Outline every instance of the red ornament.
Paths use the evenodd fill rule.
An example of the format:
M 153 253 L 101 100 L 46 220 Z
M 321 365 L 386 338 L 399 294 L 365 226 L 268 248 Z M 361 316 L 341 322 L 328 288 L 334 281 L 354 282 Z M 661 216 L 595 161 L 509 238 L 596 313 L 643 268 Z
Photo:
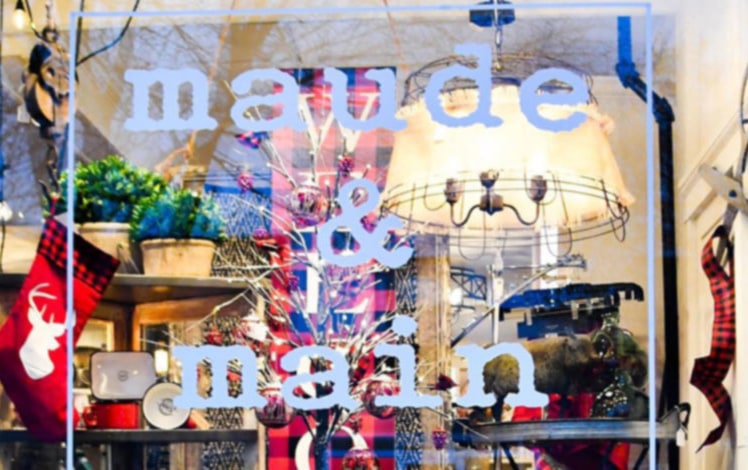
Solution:
M 285 427 L 292 421 L 295 415 L 294 409 L 289 406 L 282 395 L 280 385 L 273 385 L 265 388 L 259 393 L 268 401 L 265 406 L 256 410 L 256 415 L 259 422 L 268 427 L 276 429 Z
M 207 333 L 205 339 L 207 344 L 214 345 L 223 345 L 223 336 L 216 326 L 213 326 L 211 330 Z
M 399 388 L 396 382 L 389 377 L 385 379 L 376 379 L 371 381 L 367 386 L 362 398 L 365 409 L 372 415 L 380 419 L 389 419 L 395 416 L 396 408 L 389 406 L 377 406 L 375 402 L 376 396 L 392 396 L 399 393 Z
M 345 455 L 342 462 L 342 470 L 374 470 L 379 468 L 380 466 L 379 462 L 372 450 L 366 449 L 355 448 L 348 451 Z
M 236 181 L 237 185 L 242 192 L 246 192 L 253 189 L 253 184 L 254 176 L 251 172 L 247 171 L 243 171 L 237 176 Z
M 447 375 L 442 373 L 443 374 L 439 374 L 437 381 L 433 386 L 433 389 L 441 391 L 446 391 L 458 385 L 452 378 Z
M 375 363 L 375 358 L 373 352 L 369 352 L 369 353 L 362 355 L 359 360 L 356 368 L 351 370 L 350 375 L 351 380 L 354 385 L 361 381 L 364 378 L 369 375 L 374 371 Z

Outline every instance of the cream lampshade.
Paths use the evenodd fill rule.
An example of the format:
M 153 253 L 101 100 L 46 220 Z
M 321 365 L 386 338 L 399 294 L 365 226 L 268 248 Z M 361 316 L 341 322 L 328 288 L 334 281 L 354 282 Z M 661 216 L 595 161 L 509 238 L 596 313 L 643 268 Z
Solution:
M 540 130 L 531 124 L 520 109 L 518 88 L 512 84 L 495 85 L 492 91 L 492 113 L 504 121 L 499 127 L 487 127 L 481 124 L 464 127 L 447 127 L 433 121 L 422 99 L 400 109 L 399 116 L 407 121 L 407 128 L 396 133 L 383 201 L 383 210 L 404 219 L 408 230 L 457 235 L 469 239 L 512 237 L 509 233 L 523 233 L 526 239 L 528 226 L 536 232 L 550 229 L 572 240 L 588 238 L 622 228 L 628 217 L 627 209 L 635 200 L 626 188 L 608 139 L 614 125 L 610 118 L 601 114 L 594 103 L 573 106 L 544 105 L 539 108 L 540 115 L 550 119 L 564 118 L 574 112 L 584 113 L 588 119 L 572 131 L 555 132 Z M 457 117 L 469 114 L 477 106 L 477 91 L 468 87 L 442 94 L 442 104 L 448 113 Z M 495 180 L 487 192 L 486 183 L 491 180 Z

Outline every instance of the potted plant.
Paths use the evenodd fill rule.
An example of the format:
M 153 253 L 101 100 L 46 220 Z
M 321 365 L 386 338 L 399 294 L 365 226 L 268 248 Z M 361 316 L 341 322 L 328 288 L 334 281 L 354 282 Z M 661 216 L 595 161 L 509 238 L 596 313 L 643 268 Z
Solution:
M 122 269 L 135 271 L 133 259 L 129 244 L 129 226 L 136 203 L 142 199 L 163 192 L 167 185 L 166 181 L 156 174 L 145 169 L 136 167 L 119 156 L 110 155 L 101 160 L 79 165 L 76 169 L 73 181 L 76 194 L 74 212 L 74 220 L 79 226 L 79 233 L 98 247 L 122 261 Z M 65 171 L 60 178 L 60 192 L 57 196 L 55 211 L 59 214 L 68 210 L 66 199 L 69 176 Z
M 200 195 L 185 189 L 170 188 L 144 199 L 135 206 L 130 226 L 130 239 L 140 244 L 143 260 L 144 274 L 151 275 L 206 277 L 210 275 L 216 244 L 226 239 L 225 226 L 218 206 L 208 193 Z

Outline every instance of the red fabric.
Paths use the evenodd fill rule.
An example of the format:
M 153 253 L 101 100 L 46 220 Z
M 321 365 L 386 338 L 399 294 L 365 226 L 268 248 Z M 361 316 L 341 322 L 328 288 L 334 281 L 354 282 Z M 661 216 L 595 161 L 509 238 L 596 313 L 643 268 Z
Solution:
M 59 441 L 66 437 L 66 403 L 67 353 L 65 324 L 66 318 L 66 273 L 67 247 L 65 226 L 50 218 L 45 225 L 33 264 L 7 320 L 0 331 L 0 380 L 24 424 L 32 435 L 43 441 Z M 82 330 L 119 265 L 118 261 L 76 235 L 74 241 L 74 305 L 76 319 L 73 335 L 76 344 Z
M 543 459 L 546 453 L 559 463 L 575 470 L 600 470 L 602 462 L 609 458 L 609 468 L 624 470 L 628 468 L 630 445 L 625 443 L 613 443 L 606 441 L 566 441 L 550 445 L 543 448 L 532 448 L 536 455 L 536 470 L 552 470 L 552 466 Z M 569 398 L 570 404 L 562 417 L 561 396 L 551 394 L 548 409 L 548 419 L 589 418 L 595 398 L 594 394 L 582 394 Z M 515 407 L 512 421 L 533 421 L 542 419 L 542 408 Z
M 709 281 L 714 303 L 714 319 L 710 354 L 695 360 L 690 382 L 704 394 L 721 423 L 711 431 L 699 449 L 719 441 L 732 414 L 731 400 L 723 382 L 733 362 L 735 354 L 735 287 L 733 275 L 733 259 L 732 248 L 728 245 L 728 255 L 730 267 L 730 275 L 723 269 L 713 252 L 712 244 L 715 239 L 729 237 L 724 227 L 719 227 L 702 250 L 702 267 Z

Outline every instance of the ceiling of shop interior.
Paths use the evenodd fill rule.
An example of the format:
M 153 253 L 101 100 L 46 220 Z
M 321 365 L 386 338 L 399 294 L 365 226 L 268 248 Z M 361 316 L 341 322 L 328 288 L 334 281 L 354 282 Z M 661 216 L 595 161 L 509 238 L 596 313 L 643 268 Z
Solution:
M 426 63 L 453 53 L 454 44 L 473 42 L 492 43 L 493 32 L 471 27 L 465 18 L 452 14 L 429 20 L 400 14 L 393 15 L 391 23 L 383 14 L 372 14 L 364 18 L 299 18 L 281 21 L 235 16 L 229 32 L 227 44 L 220 57 L 215 83 L 229 81 L 244 70 L 263 67 L 293 68 L 326 66 L 353 67 L 396 66 L 399 70 L 399 79 Z M 122 79 L 127 68 L 183 67 L 192 66 L 208 72 L 214 59 L 225 17 L 176 18 L 167 17 L 156 20 L 136 19 L 122 42 L 79 68 L 78 111 L 96 132 L 110 141 L 98 152 L 89 146 L 85 149 L 93 159 L 105 155 L 104 150 L 116 149 L 136 164 L 152 168 L 173 150 L 184 145 L 189 135 L 185 132 L 135 133 L 123 132 L 122 125 L 131 110 L 131 91 Z M 516 23 L 506 28 L 504 51 L 547 55 L 607 79 L 614 76 L 617 48 L 616 20 L 614 16 L 579 16 L 563 18 L 549 17 L 518 10 Z M 673 27 L 672 16 L 655 16 L 654 61 L 656 77 L 655 88 L 665 96 L 674 96 Z M 213 87 L 211 115 L 223 117 L 216 132 L 200 132 L 197 141 L 196 163 L 207 165 L 219 151 L 222 137 L 235 131 L 226 117 L 232 101 L 224 87 Z M 82 50 L 84 54 L 109 42 L 118 34 L 123 19 L 85 19 Z M 4 35 L 3 56 L 15 56 L 14 63 L 23 63 L 34 42 L 30 34 Z M 196 7 L 196 2 L 189 0 L 142 1 L 143 12 Z M 504 266 L 525 266 L 537 259 L 533 250 L 523 249 L 504 253 Z M 634 19 L 634 56 L 642 71 L 644 62 L 643 20 Z M 97 1 L 85 4 L 88 11 L 127 11 L 132 5 L 120 0 Z M 9 67 L 6 60 L 3 77 L 6 90 L 18 90 L 21 83 L 20 66 Z M 245 0 L 236 2 L 236 8 L 297 6 L 297 2 L 284 1 L 264 2 Z M 57 1 L 61 29 L 66 29 L 67 13 L 76 2 Z M 20 188 L 8 197 L 39 198 L 37 185 L 28 185 L 27 194 Z M 483 271 L 490 260 L 484 258 L 467 262 L 454 255 L 457 264 L 467 264 Z M 200 2 L 200 9 L 231 7 L 231 0 Z M 32 1 L 36 22 L 40 23 L 44 13 L 43 1 Z M 5 31 L 11 31 L 10 17 L 13 2 L 5 2 Z M 402 0 L 388 2 L 394 5 L 436 4 Z M 381 6 L 381 1 L 356 1 L 356 6 Z M 35 181 L 44 175 L 19 176 L 20 180 Z M 32 159 L 44 160 L 42 152 L 34 152 Z M 405 45 L 401 51 L 395 46 L 396 42 Z

